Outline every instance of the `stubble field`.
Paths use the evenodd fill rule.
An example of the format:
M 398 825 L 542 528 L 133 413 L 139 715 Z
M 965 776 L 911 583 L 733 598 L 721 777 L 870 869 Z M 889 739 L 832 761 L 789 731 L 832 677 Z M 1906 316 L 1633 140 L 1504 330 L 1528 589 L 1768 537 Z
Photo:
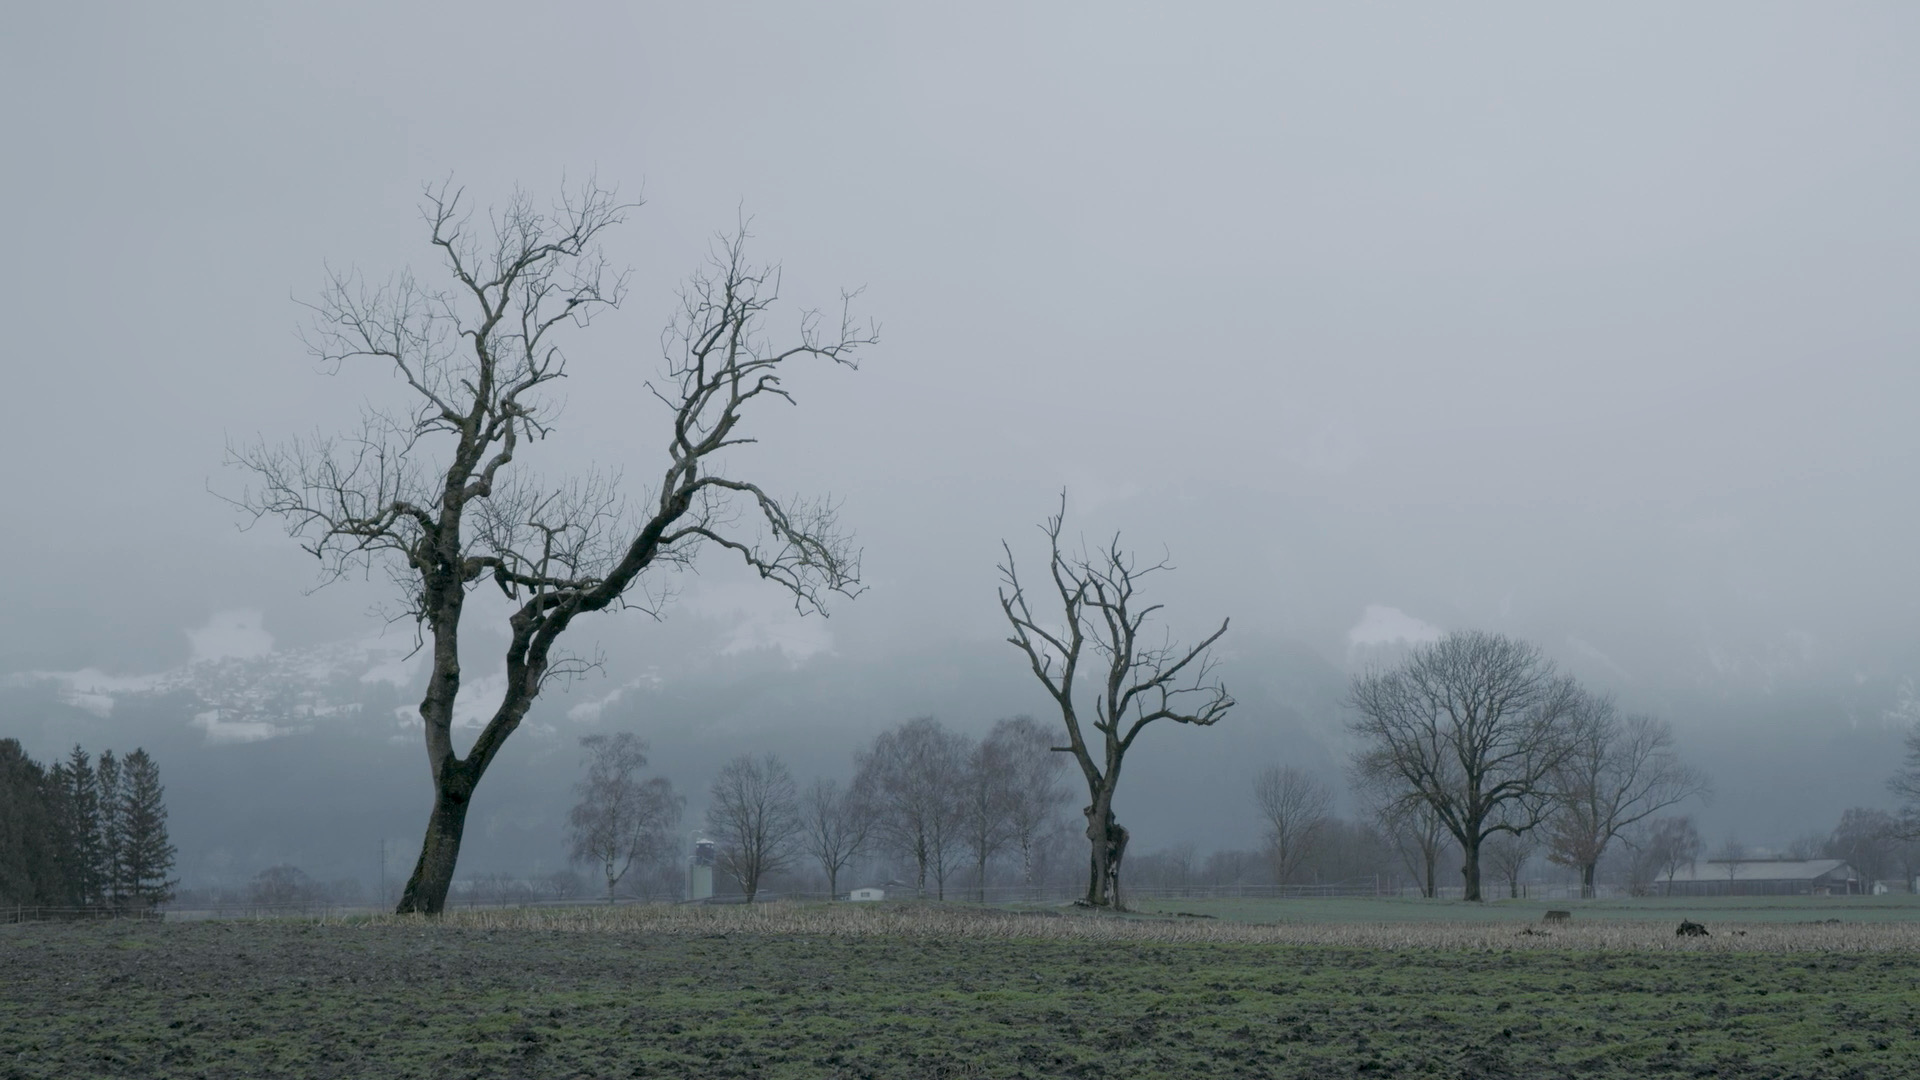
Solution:
M 398 919 L 11 926 L 0 930 L 0 1077 L 598 1077 L 617 1076 L 788 1077 L 1909 1077 L 1920 1060 L 1920 922 L 1715 921 L 1713 938 L 1675 939 L 1672 920 L 1579 919 L 1544 936 L 1515 921 L 1245 924 L 1221 919 L 1131 919 L 891 905 L 819 907 L 762 905 L 749 909 L 640 908 L 459 914 L 434 923 Z

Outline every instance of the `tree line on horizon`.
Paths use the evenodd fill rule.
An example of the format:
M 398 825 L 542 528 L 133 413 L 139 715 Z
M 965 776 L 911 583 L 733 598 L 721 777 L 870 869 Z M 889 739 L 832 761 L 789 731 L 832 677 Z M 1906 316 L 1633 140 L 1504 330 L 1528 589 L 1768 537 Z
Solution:
M 981 740 L 952 730 L 933 717 L 913 718 L 881 733 L 854 755 L 854 777 L 848 785 L 824 776 L 801 789 L 779 755 L 742 753 L 725 763 L 710 786 L 704 833 L 714 843 L 714 865 L 750 902 L 771 878 L 806 866 L 817 867 L 829 897 L 842 894 L 842 876 L 851 867 L 876 858 L 897 860 L 917 895 L 944 900 L 956 871 L 970 866 L 978 896 L 984 897 L 989 865 L 1006 855 L 1017 859 L 1020 883 L 1029 891 L 1035 888 L 1038 850 L 1056 832 L 1066 799 L 1065 762 L 1047 751 L 1052 737 L 1030 716 L 999 720 Z M 676 826 L 685 802 L 664 776 L 641 780 L 647 744 L 630 732 L 582 737 L 587 770 L 567 822 L 573 862 L 593 868 L 611 902 L 629 869 L 667 864 L 677 870 Z
M 0 739 L 0 907 L 28 908 L 81 917 L 94 914 L 149 914 L 173 897 L 175 849 L 168 839 L 166 806 L 157 764 L 142 747 L 118 758 L 108 749 L 94 759 L 79 745 L 49 769 L 34 761 L 16 739 Z

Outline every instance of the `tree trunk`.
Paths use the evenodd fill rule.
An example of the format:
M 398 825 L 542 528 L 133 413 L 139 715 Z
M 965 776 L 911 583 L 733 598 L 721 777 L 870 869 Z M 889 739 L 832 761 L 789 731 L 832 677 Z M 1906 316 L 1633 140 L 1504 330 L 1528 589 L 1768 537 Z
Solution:
M 1101 805 L 1097 802 L 1084 810 L 1087 821 L 1086 835 L 1090 843 L 1089 882 L 1085 899 L 1088 904 L 1097 907 L 1107 906 L 1106 886 L 1108 874 L 1107 864 L 1109 849 L 1107 840 L 1111 814 L 1101 812 Z
M 829 894 L 828 899 L 830 903 L 838 899 L 837 878 L 838 867 L 830 865 L 827 870 L 829 881 Z
M 1110 789 L 1101 794 L 1092 805 L 1084 810 L 1088 820 L 1087 835 L 1090 842 L 1090 875 L 1086 903 L 1096 907 L 1110 907 L 1116 910 L 1124 910 L 1118 895 L 1118 878 L 1128 838 L 1128 831 L 1115 821 L 1111 808 L 1112 793 Z
M 1424 853 L 1425 877 L 1423 892 L 1423 898 L 1432 899 L 1437 898 L 1437 850 L 1429 848 Z
M 988 862 L 984 856 L 977 861 L 977 892 L 978 902 L 982 904 L 986 903 L 985 874 Z
M 1034 899 L 1032 842 L 1030 837 L 1023 835 L 1021 839 L 1021 845 L 1023 869 L 1023 881 L 1028 899 Z
M 1478 841 L 1471 844 L 1463 844 L 1464 861 L 1462 869 L 1464 885 L 1464 899 L 1470 901 L 1482 901 L 1481 880 Z
M 471 785 L 459 783 L 449 784 L 444 777 L 437 787 L 436 796 L 419 857 L 396 910 L 400 914 L 415 913 L 438 916 L 444 910 L 457 860 L 470 799 Z
M 1597 862 L 1588 862 L 1581 866 L 1582 889 L 1581 893 L 1582 899 L 1593 899 L 1596 895 L 1595 883 Z

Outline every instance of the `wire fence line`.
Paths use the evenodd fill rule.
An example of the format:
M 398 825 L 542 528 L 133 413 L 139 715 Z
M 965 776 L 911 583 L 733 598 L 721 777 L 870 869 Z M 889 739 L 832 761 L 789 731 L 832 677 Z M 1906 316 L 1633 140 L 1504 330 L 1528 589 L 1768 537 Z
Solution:
M 267 902 L 223 898 L 218 900 L 171 904 L 150 912 L 102 907 L 0 906 L 0 923 L 113 920 L 176 921 L 264 918 L 332 918 L 391 913 L 394 905 L 360 900 L 329 901 L 319 899 Z M 1159 885 L 1121 888 L 1124 902 L 1195 900 L 1304 900 L 1357 898 L 1423 898 L 1418 888 L 1372 879 L 1356 881 L 1293 885 Z M 1071 904 L 1083 894 L 1068 887 L 989 886 L 948 889 L 943 896 L 934 886 L 923 891 L 896 881 L 877 886 L 886 900 L 937 900 L 954 905 Z M 533 908 L 570 908 L 689 903 L 682 899 L 651 895 L 618 895 L 610 901 L 605 897 L 542 898 L 518 893 L 488 896 L 474 892 L 450 897 L 445 910 L 462 911 Z M 830 894 L 822 890 L 762 890 L 753 902 L 849 902 L 849 893 Z M 1564 901 L 1581 899 L 1579 885 L 1538 882 L 1522 884 L 1519 899 Z M 692 902 L 719 905 L 746 903 L 745 896 L 728 893 Z M 1461 900 L 1463 886 L 1441 886 L 1433 899 Z M 1509 899 L 1505 885 L 1483 891 L 1488 900 Z M 1597 898 L 1627 896 L 1624 889 L 1601 886 Z

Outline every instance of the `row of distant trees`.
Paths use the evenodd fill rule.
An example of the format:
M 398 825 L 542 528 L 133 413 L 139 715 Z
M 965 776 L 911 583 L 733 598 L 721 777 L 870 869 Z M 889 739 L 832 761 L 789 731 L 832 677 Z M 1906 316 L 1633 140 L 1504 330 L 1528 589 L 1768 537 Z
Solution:
M 716 867 L 751 900 L 770 877 L 809 866 L 817 867 L 831 894 L 840 893 L 843 873 L 862 860 L 889 858 L 910 869 L 917 892 L 944 899 L 955 871 L 968 866 L 982 896 L 991 865 L 1011 859 L 1027 889 L 1035 886 L 1036 856 L 1043 841 L 1057 830 L 1067 794 L 1064 761 L 1048 751 L 1052 740 L 1042 726 L 1027 716 L 1003 720 L 978 741 L 925 716 L 889 728 L 856 754 L 851 784 L 821 777 L 802 789 L 777 754 L 741 754 L 725 764 L 711 785 L 705 826 L 716 847 Z M 583 737 L 587 768 L 568 820 L 572 859 L 595 870 L 611 900 L 629 872 L 672 860 L 684 800 L 664 777 L 641 778 L 647 762 L 645 743 L 630 733 Z
M 168 840 L 166 807 L 157 765 L 142 748 L 120 757 L 104 750 L 96 761 L 77 745 L 66 759 L 47 769 L 27 755 L 18 740 L 0 739 L 0 905 L 105 912 L 149 912 L 172 897 L 175 849 Z

